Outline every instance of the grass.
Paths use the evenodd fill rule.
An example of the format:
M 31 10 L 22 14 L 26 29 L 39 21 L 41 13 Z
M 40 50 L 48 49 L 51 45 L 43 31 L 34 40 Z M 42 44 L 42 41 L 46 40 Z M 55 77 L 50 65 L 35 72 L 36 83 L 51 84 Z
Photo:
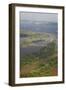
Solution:
M 46 47 L 42 47 L 39 52 L 34 53 L 29 55 L 25 55 L 24 57 L 20 59 L 20 77 L 33 77 L 48 76 L 56 76 L 57 74 L 58 63 L 57 60 L 57 52 L 56 43 L 54 42 L 49 43 Z

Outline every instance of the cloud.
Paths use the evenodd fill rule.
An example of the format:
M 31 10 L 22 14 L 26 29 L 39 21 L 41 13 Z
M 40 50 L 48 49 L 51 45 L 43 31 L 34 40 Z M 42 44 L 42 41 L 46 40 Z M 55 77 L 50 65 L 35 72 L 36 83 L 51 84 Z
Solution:
M 23 20 L 36 21 L 40 21 L 53 22 L 57 22 L 58 20 L 58 14 L 56 13 L 43 13 L 31 12 L 20 12 L 20 20 L 22 21 Z

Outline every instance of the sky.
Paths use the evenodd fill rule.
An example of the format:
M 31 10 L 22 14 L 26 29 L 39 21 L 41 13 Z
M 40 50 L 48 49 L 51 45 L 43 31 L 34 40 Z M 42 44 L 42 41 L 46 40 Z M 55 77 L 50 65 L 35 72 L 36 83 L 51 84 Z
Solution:
M 57 13 L 43 13 L 31 12 L 20 12 L 20 20 L 22 21 L 23 20 L 36 21 L 42 21 L 53 22 L 57 22 L 58 21 L 58 17 Z

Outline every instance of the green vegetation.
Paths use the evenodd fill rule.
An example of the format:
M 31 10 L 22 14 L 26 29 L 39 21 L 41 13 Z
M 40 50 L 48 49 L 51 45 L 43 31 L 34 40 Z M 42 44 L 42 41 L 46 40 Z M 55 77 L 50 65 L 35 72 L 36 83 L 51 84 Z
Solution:
M 21 35 L 21 36 L 24 35 L 27 37 L 23 40 L 22 41 L 21 43 L 20 41 L 20 46 L 22 47 L 26 47 L 31 45 L 33 41 L 43 40 L 46 41 L 50 41 L 48 39 L 50 38 L 50 40 L 53 38 L 53 35 L 51 39 L 51 34 L 47 33 L 41 33 L 29 32 L 25 32 L 23 31 Z
M 53 42 L 51 42 L 46 46 L 41 48 L 39 52 L 37 52 L 23 56 L 20 60 L 20 77 L 33 77 L 48 76 L 56 76 L 57 74 L 57 66 L 58 68 L 57 62 L 58 64 L 57 59 L 57 51 L 56 44 L 53 40 Z

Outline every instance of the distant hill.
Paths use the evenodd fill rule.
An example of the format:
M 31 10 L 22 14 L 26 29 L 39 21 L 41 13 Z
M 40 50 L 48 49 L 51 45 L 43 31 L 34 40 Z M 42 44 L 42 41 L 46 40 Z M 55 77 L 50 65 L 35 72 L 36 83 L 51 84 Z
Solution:
M 28 30 L 36 32 L 46 32 L 53 33 L 57 34 L 58 26 L 59 25 L 55 22 L 51 22 L 39 21 L 34 21 L 24 20 L 20 22 L 20 30 L 28 31 Z

